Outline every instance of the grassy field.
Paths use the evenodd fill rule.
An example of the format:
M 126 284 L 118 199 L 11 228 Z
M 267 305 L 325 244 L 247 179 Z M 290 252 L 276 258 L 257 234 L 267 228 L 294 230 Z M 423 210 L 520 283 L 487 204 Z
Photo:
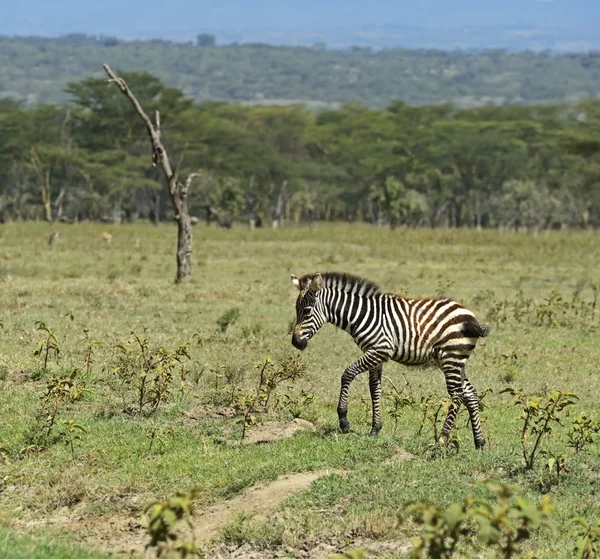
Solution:
M 534 532 L 522 550 L 547 558 L 574 556 L 571 517 L 600 520 L 600 435 L 577 452 L 568 445 L 572 423 L 581 412 L 600 421 L 600 310 L 593 305 L 600 279 L 600 238 L 593 232 L 551 232 L 534 236 L 499 232 L 383 230 L 364 225 L 318 225 L 313 228 L 248 231 L 240 226 L 228 231 L 196 227 L 194 281 L 175 286 L 174 225 L 61 226 L 59 243 L 47 247 L 47 224 L 0 224 L 0 549 L 0 557 L 100 557 L 130 548 L 141 550 L 148 541 L 143 513 L 145 503 L 197 488 L 197 523 L 204 512 L 242 494 L 255 484 L 265 487 L 282 475 L 322 471 L 309 487 L 256 514 L 242 513 L 228 520 L 211 540 L 201 543 L 208 556 L 316 557 L 363 547 L 369 557 L 406 557 L 421 526 L 399 514 L 409 501 L 426 501 L 444 507 L 469 495 L 487 496 L 483 480 L 517 485 L 528 502 L 537 503 L 546 494 L 555 506 L 549 526 Z M 355 434 L 338 434 L 336 409 L 340 373 L 360 355 L 349 336 L 327 325 L 299 357 L 289 341 L 296 291 L 288 276 L 326 270 L 351 272 L 375 280 L 385 290 L 413 296 L 449 295 L 465 303 L 493 328 L 489 337 L 480 342 L 468 366 L 468 375 L 484 398 L 483 425 L 488 444 L 484 452 L 475 452 L 466 412 L 460 414 L 456 430 L 458 450 L 432 448 L 434 403 L 426 410 L 421 399 L 444 397 L 443 375 L 436 369 L 407 369 L 393 363 L 384 367 L 384 429 L 376 439 L 366 437 L 371 423 L 367 376 L 357 378 L 352 387 L 349 414 Z M 502 390 L 510 386 L 542 397 L 554 389 L 574 392 L 581 398 L 542 440 L 543 449 L 554 453 L 565 468 L 547 470 L 548 455 L 540 455 L 533 468 L 525 469 L 521 448 L 521 411 Z M 274 369 L 296 366 L 305 375 L 278 387 L 266 412 L 254 414 L 258 423 L 301 417 L 312 422 L 316 429 L 270 443 L 241 445 L 243 397 L 251 395 L 267 355 Z M 139 359 L 132 333 L 147 341 L 147 352 L 162 347 L 169 353 L 186 342 L 189 358 L 161 372 L 173 374 L 171 392 L 138 414 L 139 393 L 130 387 L 140 380 L 125 377 Z M 397 423 L 392 415 L 391 382 L 405 398 Z M 55 380 L 77 369 L 74 380 L 58 399 Z M 473 538 L 467 535 L 456 553 L 469 556 Z M 113 234 L 110 244 L 100 237 L 105 229 Z M 55 341 L 39 325 L 40 320 L 55 335 Z

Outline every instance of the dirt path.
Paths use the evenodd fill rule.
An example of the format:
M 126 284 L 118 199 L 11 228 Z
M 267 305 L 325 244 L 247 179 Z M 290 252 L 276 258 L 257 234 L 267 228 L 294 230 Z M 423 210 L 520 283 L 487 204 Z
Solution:
M 123 512 L 90 517 L 82 514 L 84 503 L 76 507 L 58 510 L 50 517 L 22 522 L 15 522 L 15 527 L 30 527 L 51 526 L 72 532 L 72 540 L 78 541 L 86 547 L 114 553 L 127 553 L 133 556 L 151 556 L 150 552 L 145 552 L 145 545 L 148 541 L 147 530 L 139 519 Z M 310 472 L 297 473 L 281 476 L 271 483 L 261 483 L 249 488 L 231 499 L 197 511 L 193 520 L 195 536 L 198 542 L 205 543 L 217 537 L 223 527 L 234 520 L 237 515 L 245 513 L 260 517 L 277 507 L 290 496 L 309 489 L 313 482 L 323 477 L 334 474 L 345 475 L 345 470 L 327 469 Z M 395 455 L 386 461 L 387 464 L 412 459 L 412 455 L 399 447 Z M 329 557 L 334 548 L 327 545 L 322 549 L 315 548 L 305 557 Z M 244 555 L 239 555 L 236 551 L 222 555 L 217 553 L 218 557 L 261 557 L 240 548 Z M 373 545 L 381 547 L 382 542 L 371 542 L 364 547 L 368 550 Z M 390 544 L 397 546 L 398 542 Z
M 233 520 L 240 513 L 260 514 L 278 506 L 286 499 L 294 494 L 308 489 L 315 480 L 331 474 L 344 474 L 337 470 L 321 470 L 282 476 L 270 484 L 253 486 L 236 497 L 199 512 L 194 524 L 197 538 L 201 541 L 213 538 L 218 534 L 220 528 Z

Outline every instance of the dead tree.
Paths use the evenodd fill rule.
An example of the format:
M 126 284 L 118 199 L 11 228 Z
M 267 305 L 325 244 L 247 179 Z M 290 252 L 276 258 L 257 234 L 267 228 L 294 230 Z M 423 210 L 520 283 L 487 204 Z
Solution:
M 178 168 L 172 169 L 167 152 L 161 140 L 160 118 L 158 110 L 155 114 L 155 125 L 151 121 L 142 108 L 134 94 L 129 89 L 125 81 L 117 76 L 108 65 L 104 63 L 103 68 L 109 77 L 108 83 L 114 83 L 129 100 L 137 113 L 145 124 L 152 146 L 152 166 L 160 165 L 165 178 L 174 212 L 174 218 L 178 227 L 177 260 L 177 270 L 176 281 L 181 282 L 192 278 L 192 227 L 187 202 L 188 191 L 192 180 L 197 174 L 192 172 L 184 183 L 178 181 Z
M 281 185 L 279 191 L 273 216 L 272 223 L 272 228 L 275 229 L 279 226 L 282 225 L 285 205 L 287 202 L 287 187 L 288 181 L 284 180 Z
M 254 230 L 257 224 L 257 213 L 259 206 L 259 199 L 255 191 L 255 175 L 252 175 L 249 181 L 248 187 L 246 195 L 246 212 L 248 220 L 248 223 L 250 230 Z

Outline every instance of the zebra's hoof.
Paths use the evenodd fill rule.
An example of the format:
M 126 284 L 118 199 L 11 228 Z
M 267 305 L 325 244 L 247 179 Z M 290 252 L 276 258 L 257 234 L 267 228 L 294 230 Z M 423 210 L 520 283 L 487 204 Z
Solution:
M 485 447 L 485 442 L 480 442 L 482 443 L 475 443 L 475 446 L 476 450 L 481 451 L 483 451 Z
M 371 437 L 377 437 L 380 431 L 380 427 L 378 428 L 372 428 L 369 433 L 370 438 Z
M 345 422 L 340 422 L 340 430 L 342 433 L 343 434 L 347 434 L 351 432 L 351 430 L 350 423 L 347 421 L 343 421 Z

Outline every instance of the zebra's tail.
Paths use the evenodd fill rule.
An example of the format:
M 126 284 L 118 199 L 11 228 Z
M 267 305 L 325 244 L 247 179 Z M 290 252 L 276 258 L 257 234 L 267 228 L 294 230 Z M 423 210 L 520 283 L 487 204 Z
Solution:
M 465 336 L 473 338 L 485 337 L 489 334 L 490 330 L 488 326 L 483 324 L 479 323 L 475 317 L 469 316 L 463 323 L 463 332 Z

